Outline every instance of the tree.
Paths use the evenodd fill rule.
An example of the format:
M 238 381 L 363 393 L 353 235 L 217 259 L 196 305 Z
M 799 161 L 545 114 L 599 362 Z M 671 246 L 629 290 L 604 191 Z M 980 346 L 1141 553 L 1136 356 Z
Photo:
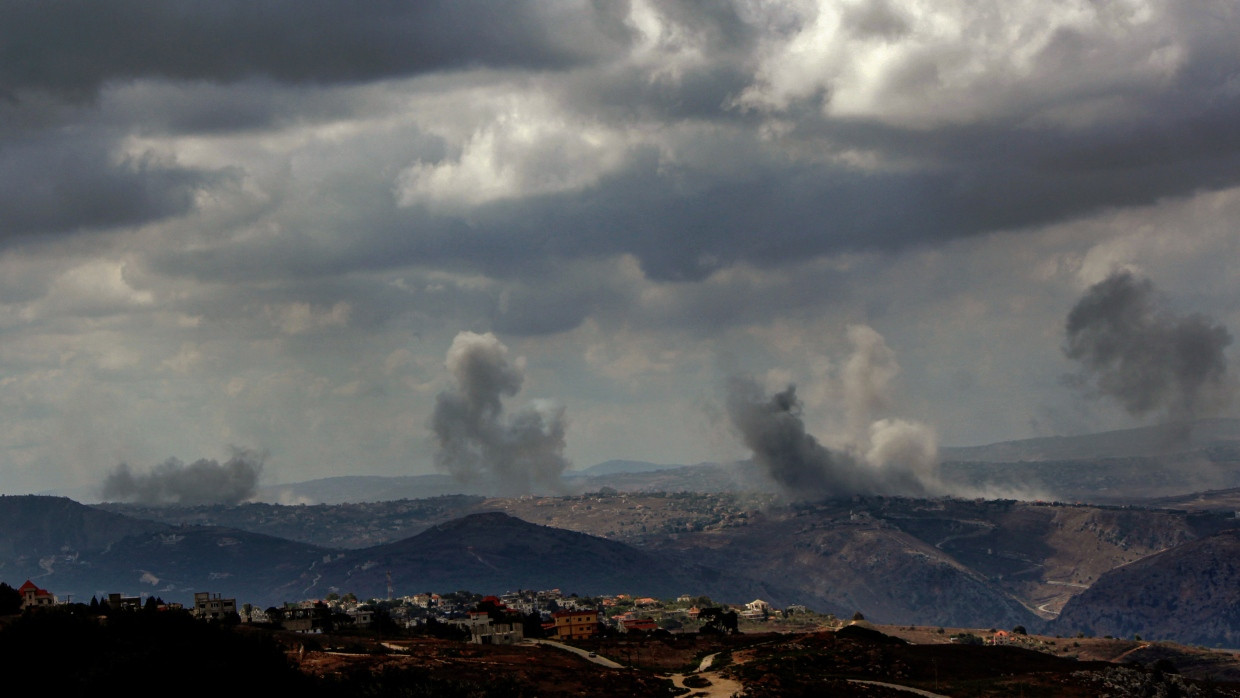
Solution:
M 6 583 L 0 582 L 0 615 L 12 615 L 20 612 L 23 600 L 20 593 Z
M 697 617 L 703 624 L 699 632 L 709 634 L 723 634 L 727 633 L 738 634 L 738 614 L 734 611 L 727 611 L 720 607 L 704 608 Z

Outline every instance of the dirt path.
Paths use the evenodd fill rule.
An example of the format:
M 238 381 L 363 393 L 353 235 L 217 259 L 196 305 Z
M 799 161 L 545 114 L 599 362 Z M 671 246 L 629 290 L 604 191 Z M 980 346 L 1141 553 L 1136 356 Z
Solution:
M 729 678 L 724 678 L 717 672 L 705 672 L 698 671 L 690 673 L 672 673 L 672 685 L 689 691 L 686 698 L 732 698 L 741 692 L 744 687 L 740 682 Z M 694 676 L 703 678 L 711 682 L 711 686 L 705 686 L 701 688 L 694 688 L 690 686 L 684 686 L 684 679 Z

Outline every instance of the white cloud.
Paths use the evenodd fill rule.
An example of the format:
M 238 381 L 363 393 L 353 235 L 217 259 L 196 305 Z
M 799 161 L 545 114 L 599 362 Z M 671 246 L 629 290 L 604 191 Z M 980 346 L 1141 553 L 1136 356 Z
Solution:
M 1094 3 L 1081 0 L 1031 1 L 990 4 L 954 0 L 930 3 L 902 0 L 833 3 L 810 1 L 762 5 L 750 17 L 764 29 L 752 85 L 739 96 L 738 106 L 780 112 L 800 102 L 821 100 L 824 113 L 834 117 L 865 117 L 920 129 L 1023 115 L 1082 126 L 1088 114 L 1123 117 L 1124 93 L 1157 87 L 1172 79 L 1185 60 L 1188 39 L 1167 4 L 1137 1 Z
M 308 303 L 300 302 L 264 306 L 264 314 L 281 333 L 289 335 L 305 334 L 324 329 L 346 327 L 349 322 L 351 307 L 348 302 L 340 301 L 328 307 L 315 307 Z
M 457 154 L 438 161 L 419 160 L 400 172 L 395 185 L 398 202 L 403 206 L 422 204 L 437 210 L 454 210 L 492 201 L 576 190 L 592 185 L 624 163 L 628 144 L 627 135 L 582 116 L 560 111 L 547 95 L 536 89 L 523 94 L 510 94 L 476 107 L 486 118 L 467 134 L 458 134 L 449 144 Z M 470 122 L 470 113 L 456 116 Z M 455 123 L 446 130 L 459 131 Z M 427 127 L 437 133 L 436 124 Z M 440 133 L 450 139 L 453 133 Z

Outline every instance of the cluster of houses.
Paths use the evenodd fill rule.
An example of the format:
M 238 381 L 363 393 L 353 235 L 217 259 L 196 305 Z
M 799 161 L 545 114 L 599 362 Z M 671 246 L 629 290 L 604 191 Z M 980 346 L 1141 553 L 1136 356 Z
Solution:
M 194 603 L 190 610 L 195 617 L 211 620 L 223 620 L 237 615 L 237 600 L 208 592 L 199 592 L 194 594 Z M 51 592 L 38 586 L 28 579 L 17 590 L 21 597 L 21 609 L 51 607 L 60 603 L 57 597 Z M 94 599 L 93 602 L 108 609 L 121 611 L 142 610 L 145 606 L 145 600 L 139 596 L 127 596 L 120 593 L 107 593 L 102 600 Z M 162 610 L 169 609 L 184 609 L 181 603 L 165 603 L 158 607 Z
M 432 621 L 457 625 L 469 632 L 470 641 L 480 644 L 511 644 L 524 640 L 527 619 L 536 615 L 541 621 L 542 636 L 562 640 L 590 639 L 606 629 L 621 632 L 678 631 L 697 620 L 702 609 L 696 604 L 707 600 L 683 594 L 672 603 L 649 597 L 634 597 L 623 594 L 590 598 L 563 595 L 559 589 L 537 591 L 527 590 L 485 597 L 481 601 L 458 594 L 421 593 L 380 602 L 393 624 L 413 629 Z M 293 602 L 263 610 L 211 592 L 196 592 L 190 611 L 197 617 L 209 620 L 237 619 L 247 623 L 275 623 L 290 631 L 317 632 L 347 624 L 362 627 L 374 622 L 375 604 L 359 602 L 353 595 L 330 595 L 327 599 Z M 56 605 L 57 597 L 28 580 L 19 589 L 23 608 Z M 727 607 L 742 618 L 761 622 L 779 611 L 759 598 L 745 605 Z M 113 593 L 99 603 L 113 609 L 143 609 L 143 598 Z M 798 606 L 785 609 L 784 613 L 808 610 Z M 183 608 L 182 604 L 172 603 L 163 608 Z

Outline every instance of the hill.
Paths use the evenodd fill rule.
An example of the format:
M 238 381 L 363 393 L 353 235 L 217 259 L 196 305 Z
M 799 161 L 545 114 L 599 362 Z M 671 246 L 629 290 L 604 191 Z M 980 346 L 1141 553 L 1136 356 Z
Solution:
M 22 496 L 0 498 L 0 577 L 15 585 L 28 578 L 62 598 L 83 600 L 113 592 L 136 596 L 143 593 L 181 602 L 191 601 L 194 591 L 210 591 L 256 603 L 281 602 L 290 582 L 328 553 L 326 549 L 257 533 L 219 527 L 177 526 L 132 518 L 99 510 L 59 497 Z
M 1054 626 L 1060 631 L 1123 637 L 1138 635 L 1145 639 L 1173 639 L 1179 642 L 1233 648 L 1240 647 L 1240 588 L 1235 584 L 1240 575 L 1240 531 L 1230 530 L 1184 544 L 1109 571 L 1087 590 L 1068 602 Z
M 434 526 L 421 534 L 401 541 L 345 554 L 315 568 L 305 591 L 311 595 L 332 587 L 352 591 L 360 596 L 385 597 L 389 572 L 393 584 L 407 593 L 414 591 L 465 589 L 493 591 L 560 588 L 566 594 L 588 595 L 626 593 L 668 597 L 691 593 L 738 599 L 779 593 L 770 586 L 738 575 L 725 574 L 702 566 L 683 563 L 620 543 L 576 532 L 534 524 L 497 512 L 475 514 Z
M 944 447 L 940 449 L 940 459 L 946 462 L 990 462 L 997 463 L 1163 456 L 1188 452 L 1223 445 L 1236 446 L 1240 441 L 1240 419 L 1224 419 L 1220 418 L 1167 424 L 1081 435 L 1045 437 L 1007 441 L 987 445 L 970 447 Z
M 168 525 L 144 521 L 86 506 L 67 498 L 32 495 L 0 496 L 0 574 L 7 574 L 10 567 L 28 565 L 28 569 L 41 572 L 38 561 L 48 559 L 50 564 L 76 550 L 99 549 L 104 548 L 128 536 L 168 530 Z

